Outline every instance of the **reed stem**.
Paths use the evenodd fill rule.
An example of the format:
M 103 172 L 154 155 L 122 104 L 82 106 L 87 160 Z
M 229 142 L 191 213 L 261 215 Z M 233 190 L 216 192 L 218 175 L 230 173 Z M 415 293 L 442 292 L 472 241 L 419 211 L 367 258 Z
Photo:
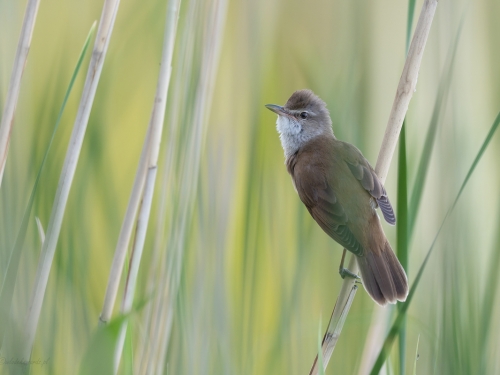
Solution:
M 47 284 L 67 202 L 76 169 L 94 98 L 118 10 L 119 0 L 105 0 L 91 59 L 80 103 L 58 185 L 50 218 L 35 278 L 35 282 L 22 337 L 21 358 L 29 358 L 33 344 Z
M 437 6 L 438 0 L 425 0 L 420 15 L 399 83 L 381 147 L 376 164 L 375 170 L 380 179 L 384 184 L 407 109 L 416 87 L 418 75 L 425 46 Z M 342 329 L 345 319 L 340 319 L 347 315 L 355 292 L 357 287 L 354 279 L 345 277 L 332 314 L 331 319 L 323 340 L 322 347 L 324 369 L 326 369 Z M 359 268 L 352 254 L 348 266 L 351 272 L 357 273 Z M 310 375 L 318 375 L 317 356 L 310 371 Z
M 40 0 L 29 0 L 27 6 L 19 40 L 7 95 L 5 105 L 0 124 L 0 188 L 2 182 L 10 141 L 14 119 L 15 111 L 20 91 L 21 80 L 27 60 L 28 55 L 30 48 L 32 36 L 38 11 Z

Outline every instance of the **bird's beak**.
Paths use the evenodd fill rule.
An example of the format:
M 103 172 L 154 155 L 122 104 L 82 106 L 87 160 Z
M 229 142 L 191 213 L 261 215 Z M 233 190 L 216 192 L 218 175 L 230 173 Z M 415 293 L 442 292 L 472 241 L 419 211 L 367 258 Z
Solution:
M 279 115 L 286 115 L 286 114 L 283 107 L 278 105 L 270 104 L 266 104 L 265 107 Z

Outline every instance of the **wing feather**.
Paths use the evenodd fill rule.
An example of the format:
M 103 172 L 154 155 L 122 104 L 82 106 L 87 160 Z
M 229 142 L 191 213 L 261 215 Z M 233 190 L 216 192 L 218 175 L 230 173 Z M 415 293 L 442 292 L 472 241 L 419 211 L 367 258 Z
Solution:
M 299 195 L 313 217 L 324 231 L 337 242 L 353 253 L 358 256 L 362 256 L 364 252 L 363 248 L 352 232 L 350 230 L 348 226 L 348 218 L 342 206 L 338 200 L 332 188 L 331 188 L 325 180 L 320 186 L 316 185 L 314 192 L 309 191 L 308 193 L 303 189 L 298 189 Z M 315 200 L 310 198 L 315 196 Z
M 391 225 L 395 225 L 396 219 L 394 212 L 386 191 L 382 183 L 371 166 L 358 149 L 351 145 L 345 143 L 350 149 L 348 155 L 352 156 L 351 157 L 349 160 L 345 160 L 349 168 L 353 175 L 370 194 L 376 201 L 383 214 L 385 220 Z M 356 157 L 352 157 L 354 154 Z

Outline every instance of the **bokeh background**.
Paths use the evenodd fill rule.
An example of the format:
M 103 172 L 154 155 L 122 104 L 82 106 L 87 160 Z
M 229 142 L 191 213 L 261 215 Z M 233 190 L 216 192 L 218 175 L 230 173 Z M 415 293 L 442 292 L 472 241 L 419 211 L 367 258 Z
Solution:
M 183 0 L 170 86 L 159 176 L 136 297 L 138 311 L 132 316 L 122 373 L 138 372 L 145 348 L 152 336 L 145 316 L 162 287 L 162 272 L 169 272 L 171 283 L 163 299 L 172 330 L 156 329 L 166 342 L 156 350 L 156 371 L 171 374 L 307 374 L 318 349 L 318 329 L 324 332 L 342 281 L 337 272 L 342 250 L 312 221 L 293 189 L 275 127 L 276 116 L 263 107 L 268 103 L 283 104 L 295 89 L 310 88 L 327 102 L 337 138 L 354 143 L 374 166 L 404 62 L 408 3 L 400 0 L 307 0 L 226 0 Z M 32 365 L 32 374 L 76 374 L 96 330 L 114 250 L 129 197 L 153 101 L 161 53 L 166 2 L 122 0 L 68 203 L 33 349 L 33 358 L 49 359 L 47 366 Z M 422 150 L 452 47 L 462 23 L 450 84 L 441 107 L 435 140 L 410 247 L 408 273 L 411 283 L 500 108 L 500 3 L 496 0 L 440 0 L 406 121 L 408 192 L 411 196 Z M 412 373 L 418 346 L 417 374 L 451 374 L 500 373 L 500 298 L 496 276 L 500 247 L 500 136 L 494 138 L 440 235 L 408 313 L 406 340 L 406 372 Z M 0 193 L 0 280 L 4 278 L 7 264 L 28 198 L 83 42 L 94 20 L 99 19 L 103 2 L 42 0 L 21 88 L 7 165 Z M 40 243 L 34 215 L 46 228 L 90 57 L 87 53 L 41 178 L 17 278 L 12 311 L 12 324 L 22 327 L 40 252 Z M 395 314 L 394 306 L 381 313 L 364 291 L 359 289 L 326 374 L 356 374 L 378 353 L 386 333 L 368 341 L 368 333 L 376 324 L 384 333 Z M 0 5 L 0 112 L 4 105 L 26 0 L 1 0 Z M 209 86 L 205 108 L 198 108 L 207 46 L 215 38 L 220 46 L 218 65 Z M 395 155 L 386 184 L 391 201 L 396 205 L 398 159 Z M 219 35 L 207 26 L 215 7 L 226 7 L 223 28 Z M 384 372 L 400 374 L 398 344 L 394 344 Z M 397 228 L 384 225 L 387 236 L 395 248 Z M 415 24 L 423 1 L 416 1 Z M 9 366 L 1 365 L 0 373 L 9 373 Z

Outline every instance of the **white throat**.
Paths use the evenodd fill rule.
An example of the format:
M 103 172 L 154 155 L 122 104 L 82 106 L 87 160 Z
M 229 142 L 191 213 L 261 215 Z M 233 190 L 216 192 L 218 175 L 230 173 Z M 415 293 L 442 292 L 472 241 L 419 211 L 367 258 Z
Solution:
M 282 146 L 284 150 L 285 156 L 287 158 L 295 153 L 295 152 L 309 141 L 323 133 L 323 129 L 316 129 L 312 131 L 308 128 L 306 132 L 300 123 L 293 118 L 279 114 L 276 124 L 277 130 L 279 134 Z

